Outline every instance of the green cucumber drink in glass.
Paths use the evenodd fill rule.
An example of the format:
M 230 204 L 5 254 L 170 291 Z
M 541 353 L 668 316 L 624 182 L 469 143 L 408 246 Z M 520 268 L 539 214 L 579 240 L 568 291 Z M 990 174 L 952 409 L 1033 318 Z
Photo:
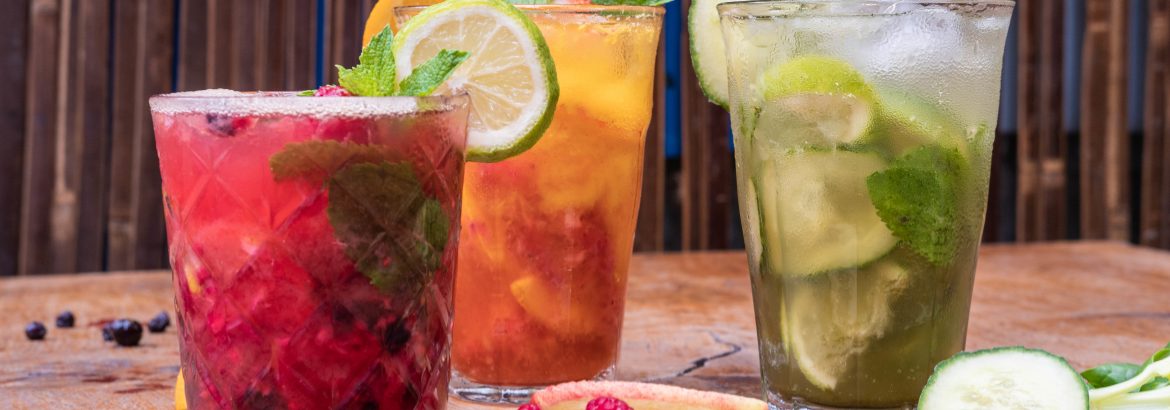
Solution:
M 964 348 L 975 264 L 984 220 L 994 128 L 997 120 L 1003 48 L 1013 6 L 1011 1 L 824 1 L 762 1 L 723 3 L 717 7 L 726 51 L 728 105 L 733 124 L 740 207 L 750 262 L 764 387 L 769 402 L 777 408 L 913 408 L 935 364 Z

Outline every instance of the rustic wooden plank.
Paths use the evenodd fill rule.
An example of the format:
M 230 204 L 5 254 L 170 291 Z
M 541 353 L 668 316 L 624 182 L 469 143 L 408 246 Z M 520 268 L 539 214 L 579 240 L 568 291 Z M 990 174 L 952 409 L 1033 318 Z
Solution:
M 284 67 L 288 70 L 286 78 L 289 82 L 283 87 L 290 90 L 307 89 L 316 86 L 316 54 L 318 45 L 316 32 L 321 29 L 317 24 L 317 9 L 315 0 L 289 0 L 287 2 L 292 4 L 290 17 L 291 23 L 284 37 L 287 41 L 284 46 L 291 62 Z
M 15 275 L 17 271 L 20 246 L 21 206 L 24 156 L 26 115 L 26 94 L 15 92 L 0 101 L 0 152 L 7 153 L 5 160 L 0 162 L 0 198 L 7 199 L 0 202 L 0 276 Z M 26 66 L 29 12 L 29 0 L 11 0 L 6 5 L 7 12 L 0 14 L 0 88 L 8 90 L 19 90 L 26 85 Z
M 267 29 L 267 24 L 262 24 L 259 15 L 268 11 L 258 11 L 257 7 L 264 2 L 260 1 L 238 2 L 231 2 L 228 21 L 221 22 L 218 31 L 222 31 L 226 22 L 231 35 L 229 39 L 230 53 L 228 64 L 230 75 L 229 88 L 242 91 L 252 91 L 260 89 L 257 70 L 265 63 L 264 49 L 259 43 L 263 31 Z M 226 6 L 225 2 L 220 4 Z
M 206 59 L 207 69 L 209 74 L 207 88 L 235 88 L 232 83 L 233 77 L 233 36 L 242 28 L 232 26 L 232 10 L 242 2 L 227 0 L 208 0 L 207 35 L 207 42 L 208 46 Z
M 1026 245 L 989 245 L 981 250 L 967 343 L 969 350 L 1008 345 L 1025 345 L 1049 350 L 1066 358 L 1078 369 L 1109 362 L 1140 362 L 1165 343 L 1165 335 L 1170 333 L 1169 311 L 1161 299 L 1152 296 L 1170 293 L 1170 253 L 1116 243 L 1088 242 Z M 0 329 L 18 329 L 31 320 L 49 321 L 59 310 L 72 309 L 78 317 L 79 328 L 68 330 L 50 329 L 45 342 L 30 343 L 17 331 L 0 332 L 0 389 L 0 408 L 170 408 L 171 388 L 179 359 L 176 334 L 146 335 L 141 349 L 117 349 L 101 342 L 96 322 L 125 316 L 142 320 L 171 305 L 170 275 L 164 272 L 1 279 L 0 289 Z M 640 254 L 632 257 L 622 351 L 617 373 L 619 379 L 651 381 L 752 396 L 760 395 L 758 360 L 746 259 L 742 252 L 694 253 L 680 254 Z M 491 409 L 455 401 L 451 409 Z
M 1064 16 L 1063 0 L 1031 0 L 1017 3 L 1019 44 L 1019 66 L 1018 159 L 1019 163 L 1016 240 L 1027 241 L 1063 239 L 1067 236 L 1066 216 L 1068 211 L 1066 196 L 1067 185 L 1066 166 L 1068 149 L 1065 132 L 1062 128 L 1063 20 L 1052 16 Z
M 725 249 L 730 241 L 729 235 L 736 192 L 732 153 L 728 136 L 729 118 L 725 110 L 709 102 L 702 93 L 690 61 L 689 47 L 680 47 L 680 77 L 682 81 L 680 88 L 683 150 L 682 157 L 682 176 L 679 190 L 682 201 L 682 250 Z M 689 44 L 689 33 L 683 29 L 679 44 Z M 684 1 L 681 9 L 688 10 L 690 1 Z
M 209 28 L 209 0 L 185 0 L 180 2 L 180 9 L 178 33 L 180 45 L 180 54 L 178 64 L 178 89 L 184 91 L 200 90 L 208 87 L 210 71 L 208 70 L 209 42 L 208 34 Z
M 641 198 L 635 237 L 634 250 L 639 252 L 650 251 L 660 251 L 664 250 L 665 192 L 665 89 L 666 85 L 665 64 L 665 37 L 660 36 L 657 54 L 654 90 L 654 104 L 652 117 L 646 136 L 642 181 Z
M 60 192 L 54 178 L 57 169 L 56 156 L 57 141 L 58 77 L 59 41 L 62 29 L 69 26 L 61 24 L 63 11 L 58 0 L 35 0 L 30 3 L 28 68 L 26 88 L 27 109 L 24 158 L 25 162 L 22 195 L 21 247 L 18 273 L 68 272 L 75 264 L 75 253 L 69 252 L 55 253 L 55 249 L 72 248 L 76 233 L 75 225 L 62 224 L 59 230 L 54 229 L 53 218 L 56 210 L 69 210 L 54 207 L 54 200 Z
M 175 0 L 119 0 L 116 8 L 114 40 L 113 114 L 111 160 L 111 186 L 109 220 L 110 249 L 108 266 L 112 269 L 154 268 L 166 266 L 165 230 L 161 206 L 161 184 L 147 99 L 149 95 L 171 92 L 174 27 L 172 27 Z M 198 81 L 192 77 L 188 77 L 187 81 Z
M 62 54 L 63 69 L 68 77 L 65 82 L 67 98 L 63 121 L 69 155 L 66 178 L 67 188 L 77 199 L 75 223 L 77 227 L 77 271 L 96 271 L 104 269 L 106 228 L 106 195 L 109 190 L 108 180 L 110 99 L 109 80 L 110 60 L 109 52 L 110 32 L 109 22 L 111 3 L 82 0 L 70 0 L 74 17 L 70 41 L 73 46 Z
M 1125 0 L 1086 0 L 1086 23 L 1083 50 L 1081 88 L 1081 119 L 1080 180 L 1081 237 L 1088 239 L 1108 239 L 1126 241 L 1130 238 L 1129 161 L 1129 141 L 1127 129 L 1127 19 L 1129 2 Z
M 324 40 L 325 52 L 325 82 L 336 84 L 337 80 L 335 65 L 351 66 L 356 64 L 362 45 L 361 41 L 364 30 L 365 20 L 372 8 L 374 0 L 326 0 L 326 35 Z
M 1148 0 L 1149 27 L 1147 56 L 1144 126 L 1145 131 L 1142 164 L 1141 208 L 1139 242 L 1144 245 L 1170 249 L 1170 0 Z

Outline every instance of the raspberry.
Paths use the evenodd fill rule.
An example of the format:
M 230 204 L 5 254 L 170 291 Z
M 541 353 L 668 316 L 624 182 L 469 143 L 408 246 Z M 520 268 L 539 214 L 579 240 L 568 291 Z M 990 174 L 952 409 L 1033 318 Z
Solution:
M 537 404 L 533 403 L 527 403 L 518 408 L 517 410 L 541 410 L 541 409 Z
M 325 85 L 320 87 L 314 92 L 314 96 L 334 96 L 343 97 L 354 96 L 351 92 L 343 87 L 336 85 Z
M 586 410 L 633 410 L 633 408 L 623 401 L 614 397 L 604 396 L 600 396 L 587 403 Z

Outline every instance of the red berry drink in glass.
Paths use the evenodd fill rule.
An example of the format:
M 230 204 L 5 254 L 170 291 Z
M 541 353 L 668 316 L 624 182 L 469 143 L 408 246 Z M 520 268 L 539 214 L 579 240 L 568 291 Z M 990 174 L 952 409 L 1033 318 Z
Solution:
M 157 96 L 151 101 L 161 172 L 181 342 L 182 366 L 189 408 L 389 409 L 444 408 L 448 386 L 451 296 L 455 267 L 467 120 L 467 97 L 300 97 L 285 93 L 242 94 L 224 90 Z

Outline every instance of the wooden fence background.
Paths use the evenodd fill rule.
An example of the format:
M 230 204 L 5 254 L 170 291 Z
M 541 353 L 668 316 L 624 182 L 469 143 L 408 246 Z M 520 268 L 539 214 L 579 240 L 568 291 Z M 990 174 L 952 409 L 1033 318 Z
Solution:
M 333 80 L 332 64 L 356 61 L 363 24 L 374 0 L 5 0 L 6 12 L 0 15 L 0 88 L 9 94 L 0 100 L 0 275 L 155 268 L 167 264 L 157 164 L 146 98 L 154 93 L 219 87 L 238 89 L 302 89 Z M 1018 133 L 999 132 L 986 235 L 987 240 L 1053 240 L 1073 238 L 1108 238 L 1170 249 L 1170 30 L 1170 0 L 1078 0 L 1084 9 L 1067 11 L 1066 0 L 1023 0 L 1018 4 L 1015 43 L 1018 64 L 1004 71 L 1015 74 L 1016 87 L 1003 93 L 1016 98 Z M 685 29 L 681 37 L 680 81 L 683 152 L 678 175 L 669 174 L 663 148 L 663 86 L 667 81 L 661 73 L 656 88 L 660 101 L 648 137 L 646 175 L 636 248 L 642 251 L 663 250 L 667 230 L 681 232 L 681 250 L 721 249 L 740 243 L 726 113 L 702 98 L 690 66 Z M 1062 86 L 1067 78 L 1064 54 L 1070 28 L 1084 40 L 1074 45 L 1082 56 L 1076 90 L 1079 95 L 1079 132 L 1071 132 L 1063 107 L 1070 97 Z M 1145 89 L 1140 133 L 1127 129 L 1128 88 L 1135 80 Z M 1134 48 L 1127 30 L 1140 22 L 1145 28 L 1146 48 Z M 1144 79 L 1128 78 L 1135 52 L 1144 56 Z M 1086 17 L 1067 28 L 1063 16 L 1074 11 Z

